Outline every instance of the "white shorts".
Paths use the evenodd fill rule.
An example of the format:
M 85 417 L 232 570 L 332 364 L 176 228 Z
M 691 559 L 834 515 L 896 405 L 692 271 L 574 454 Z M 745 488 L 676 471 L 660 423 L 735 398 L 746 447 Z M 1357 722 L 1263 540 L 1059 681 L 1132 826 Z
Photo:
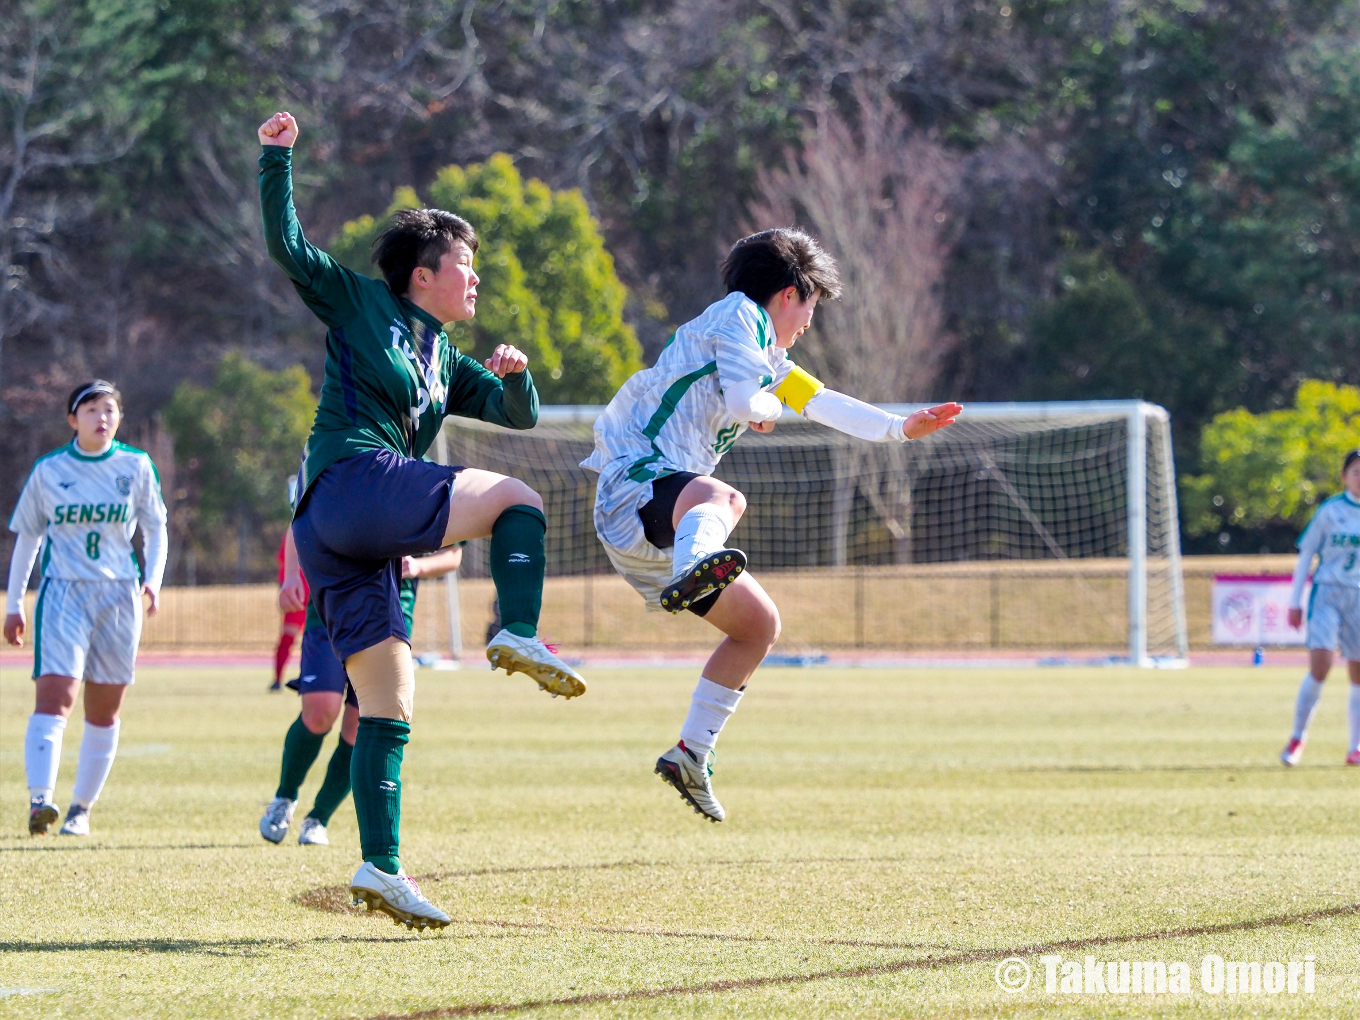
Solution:
M 626 477 L 627 463 L 616 461 L 608 465 L 600 475 L 594 512 L 594 522 L 597 534 L 615 570 L 642 595 L 647 611 L 663 612 L 659 600 L 663 589 L 673 578 L 673 557 L 670 551 L 657 548 L 647 540 L 639 512 L 653 497 L 652 481 L 632 481 Z
M 1322 583 L 1315 586 L 1309 600 L 1308 613 L 1307 644 L 1310 649 L 1340 650 L 1343 657 L 1352 661 L 1360 661 L 1360 588 L 1344 585 Z
M 99 581 L 80 581 L 44 579 L 39 586 L 33 621 L 34 678 L 44 675 L 60 675 L 97 683 L 126 685 L 134 683 L 135 661 L 142 626 L 142 609 L 139 584 L 131 580 Z

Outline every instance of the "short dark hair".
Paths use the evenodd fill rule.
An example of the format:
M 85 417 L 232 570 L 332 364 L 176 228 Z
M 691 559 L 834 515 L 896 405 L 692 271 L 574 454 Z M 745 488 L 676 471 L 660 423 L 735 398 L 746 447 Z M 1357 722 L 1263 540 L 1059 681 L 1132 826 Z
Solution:
M 373 241 L 371 261 L 379 267 L 388 285 L 395 294 L 404 295 L 409 289 L 411 275 L 418 266 L 438 271 L 441 259 L 460 241 L 475 253 L 478 247 L 478 240 L 474 229 L 466 220 L 452 213 L 438 209 L 402 209 L 393 214 L 391 224 Z
M 122 410 L 122 397 L 120 392 L 114 384 L 104 379 L 93 379 L 72 391 L 68 398 L 66 405 L 68 413 L 74 415 L 81 405 L 105 395 L 112 396 Z
M 1360 458 L 1360 449 L 1352 449 L 1345 454 L 1342 471 L 1343 473 L 1348 470 L 1352 463 Z
M 795 287 L 801 299 L 805 301 L 815 293 L 828 300 L 840 297 L 841 283 L 835 261 L 810 235 L 796 228 L 775 228 L 747 236 L 735 243 L 721 265 L 722 279 L 728 293 L 740 290 L 762 307 L 774 295 L 788 287 Z

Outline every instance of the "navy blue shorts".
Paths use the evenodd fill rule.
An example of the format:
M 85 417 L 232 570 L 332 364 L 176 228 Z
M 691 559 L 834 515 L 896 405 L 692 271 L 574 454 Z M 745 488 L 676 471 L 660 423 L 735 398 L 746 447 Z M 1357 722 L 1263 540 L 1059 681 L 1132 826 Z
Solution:
M 381 450 L 362 453 L 329 465 L 308 489 L 291 525 L 299 561 L 336 656 L 342 661 L 393 636 L 410 643 L 400 597 L 400 557 L 437 551 L 442 545 L 455 478 L 461 467 L 439 465 Z
M 300 676 L 285 685 L 301 694 L 324 692 L 344 693 L 346 704 L 357 707 L 357 699 L 343 665 L 332 648 L 324 627 L 317 622 L 304 628 L 301 647 Z

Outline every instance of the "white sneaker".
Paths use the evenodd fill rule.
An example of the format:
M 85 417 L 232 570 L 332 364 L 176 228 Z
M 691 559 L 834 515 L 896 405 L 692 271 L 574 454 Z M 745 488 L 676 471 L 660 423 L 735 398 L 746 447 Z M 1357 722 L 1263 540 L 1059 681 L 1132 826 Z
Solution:
M 1280 754 L 1280 760 L 1283 765 L 1291 767 L 1296 765 L 1301 759 L 1304 743 L 1303 739 L 1291 738 Z
M 502 628 L 487 646 L 487 657 L 493 669 L 504 668 L 508 674 L 523 672 L 538 683 L 541 688 L 555 697 L 559 695 L 569 699 L 584 694 L 588 688 L 582 676 L 551 651 L 537 638 L 522 638 Z
M 88 807 L 72 803 L 69 808 L 64 822 L 59 831 L 59 835 L 86 836 L 90 835 L 89 811 Z
M 449 916 L 433 905 L 420 891 L 417 883 L 402 870 L 395 875 L 386 874 L 365 861 L 351 880 L 350 887 L 354 905 L 366 904 L 368 909 L 381 911 L 393 918 L 395 924 L 404 924 L 411 929 L 422 930 L 426 927 L 443 928 L 451 922 Z
M 329 846 L 329 840 L 325 825 L 315 818 L 306 816 L 302 821 L 298 838 L 299 845 L 318 845 Z
M 285 798 L 275 797 L 266 810 L 259 823 L 259 832 L 265 840 L 277 844 L 282 841 L 291 823 L 296 802 Z
M 681 795 L 697 812 L 715 823 L 725 820 L 725 811 L 714 795 L 711 786 L 712 767 L 709 762 L 703 761 L 681 741 L 659 758 L 654 771 L 678 790 Z

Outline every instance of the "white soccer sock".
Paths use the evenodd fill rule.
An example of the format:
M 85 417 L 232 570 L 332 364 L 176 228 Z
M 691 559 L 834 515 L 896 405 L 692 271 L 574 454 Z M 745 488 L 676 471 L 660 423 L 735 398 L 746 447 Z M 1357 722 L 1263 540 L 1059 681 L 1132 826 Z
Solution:
M 1296 712 L 1292 739 L 1304 740 L 1311 717 L 1324 685 L 1322 681 L 1317 681 L 1311 673 L 1306 673 L 1300 685 L 1296 705 Z
M 104 727 L 96 726 L 86 721 L 79 754 L 76 778 L 71 802 L 87 808 L 95 803 L 103 789 L 115 757 L 118 744 L 120 721 L 116 720 L 111 726 Z
M 736 709 L 742 697 L 743 690 L 733 690 L 701 677 L 694 691 L 689 712 L 681 730 L 681 738 L 687 748 L 704 760 L 713 749 L 723 726 Z
M 1348 707 L 1350 740 L 1348 751 L 1352 752 L 1360 749 L 1360 685 L 1351 684 Z
M 33 713 L 29 718 L 25 739 L 25 759 L 27 779 L 31 797 L 41 797 L 48 801 L 52 800 L 59 767 L 63 735 L 67 721 L 64 716 L 38 713 Z
M 735 524 L 730 506 L 703 502 L 683 515 L 676 528 L 676 535 L 673 550 L 673 577 L 687 571 L 704 557 L 725 547 L 725 543 Z

